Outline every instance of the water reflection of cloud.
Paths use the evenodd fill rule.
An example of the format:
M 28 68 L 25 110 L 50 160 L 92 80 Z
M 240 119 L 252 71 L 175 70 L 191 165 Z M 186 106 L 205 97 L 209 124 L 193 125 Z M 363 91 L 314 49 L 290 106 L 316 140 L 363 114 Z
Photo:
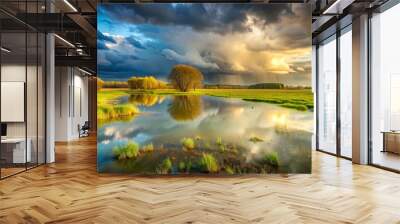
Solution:
M 106 129 L 105 127 L 104 134 L 106 136 L 110 136 L 114 135 L 114 134 L 116 130 L 116 128 L 114 127 L 107 127 Z

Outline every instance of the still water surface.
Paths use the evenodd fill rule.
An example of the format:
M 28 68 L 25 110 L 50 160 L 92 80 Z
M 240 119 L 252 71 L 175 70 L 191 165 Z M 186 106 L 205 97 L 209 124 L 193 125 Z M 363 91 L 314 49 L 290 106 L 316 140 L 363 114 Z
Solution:
M 268 172 L 282 173 L 309 173 L 311 169 L 311 137 L 313 126 L 313 113 L 309 111 L 299 111 L 282 107 L 272 104 L 256 102 L 250 102 L 239 99 L 204 96 L 167 96 L 145 95 L 122 96 L 117 103 L 135 103 L 142 113 L 129 120 L 125 121 L 109 121 L 101 124 L 98 131 L 98 172 L 120 172 L 136 174 L 152 173 L 157 165 L 163 158 L 169 156 L 176 160 L 187 157 L 175 153 L 182 150 L 182 138 L 194 138 L 198 149 L 213 148 L 217 142 L 220 147 L 221 143 L 227 148 L 234 148 L 240 151 L 240 156 L 245 157 L 239 166 L 245 166 L 262 157 L 267 153 L 276 152 L 279 162 L 279 168 Z M 125 144 L 131 140 L 142 146 L 152 143 L 155 149 L 162 149 L 162 153 L 148 155 L 141 164 L 127 161 L 122 163 L 112 154 L 112 149 L 116 146 Z M 223 158 L 219 160 L 229 162 L 229 158 Z M 171 173 L 179 173 L 175 167 Z M 190 173 L 197 173 L 196 169 Z M 175 154 L 169 154 L 172 150 Z

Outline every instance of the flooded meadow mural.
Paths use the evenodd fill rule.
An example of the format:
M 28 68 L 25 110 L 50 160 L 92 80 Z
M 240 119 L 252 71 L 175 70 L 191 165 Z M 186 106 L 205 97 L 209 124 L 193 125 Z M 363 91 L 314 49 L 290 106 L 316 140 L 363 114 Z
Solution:
M 311 50 L 310 7 L 306 4 L 232 4 L 168 3 L 164 4 L 100 4 L 98 12 L 98 129 L 97 133 L 98 149 L 98 171 L 102 173 L 122 173 L 138 175 L 228 175 L 286 173 L 311 173 L 311 138 L 313 130 L 313 94 L 311 90 Z

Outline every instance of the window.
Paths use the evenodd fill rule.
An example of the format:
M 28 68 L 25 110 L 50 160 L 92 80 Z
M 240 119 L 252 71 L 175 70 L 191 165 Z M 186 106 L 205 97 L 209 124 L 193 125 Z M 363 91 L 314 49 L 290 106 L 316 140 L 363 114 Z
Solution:
M 333 36 L 323 43 L 319 45 L 318 50 L 318 89 L 317 96 L 318 94 L 318 113 L 317 117 L 318 121 L 318 149 L 324 151 L 332 153 L 336 153 L 336 75 L 336 36 Z
M 400 20 L 400 4 L 399 4 L 379 14 L 375 14 L 371 19 L 371 89 L 370 110 L 372 148 L 371 149 L 371 159 L 373 164 L 397 170 L 400 170 L 400 105 L 399 101 L 400 91 L 400 62 L 398 57 L 400 50 L 400 34 L 397 27 Z
M 340 154 L 345 157 L 352 158 L 352 38 L 351 25 L 341 32 L 340 41 L 340 145 Z
M 318 112 L 316 116 L 318 125 L 318 150 L 334 154 L 341 153 L 337 156 L 348 158 L 352 158 L 352 28 L 350 24 L 339 32 L 340 36 L 334 35 L 319 44 L 317 55 L 318 79 L 317 104 Z

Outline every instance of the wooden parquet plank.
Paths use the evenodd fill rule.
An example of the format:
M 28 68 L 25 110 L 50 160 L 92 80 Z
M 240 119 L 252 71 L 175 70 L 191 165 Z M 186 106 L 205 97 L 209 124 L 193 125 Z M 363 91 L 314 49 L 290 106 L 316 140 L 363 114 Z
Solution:
M 146 178 L 112 174 L 96 174 L 96 142 L 94 136 L 82 140 L 65 144 L 58 144 L 56 154 L 57 162 L 31 170 L 25 173 L 0 181 L 0 223 L 165 223 L 316 223 L 400 223 L 400 175 L 367 166 L 353 165 L 349 161 L 313 151 L 313 175 L 288 175 L 250 176 L 223 178 L 191 177 L 172 177 Z

